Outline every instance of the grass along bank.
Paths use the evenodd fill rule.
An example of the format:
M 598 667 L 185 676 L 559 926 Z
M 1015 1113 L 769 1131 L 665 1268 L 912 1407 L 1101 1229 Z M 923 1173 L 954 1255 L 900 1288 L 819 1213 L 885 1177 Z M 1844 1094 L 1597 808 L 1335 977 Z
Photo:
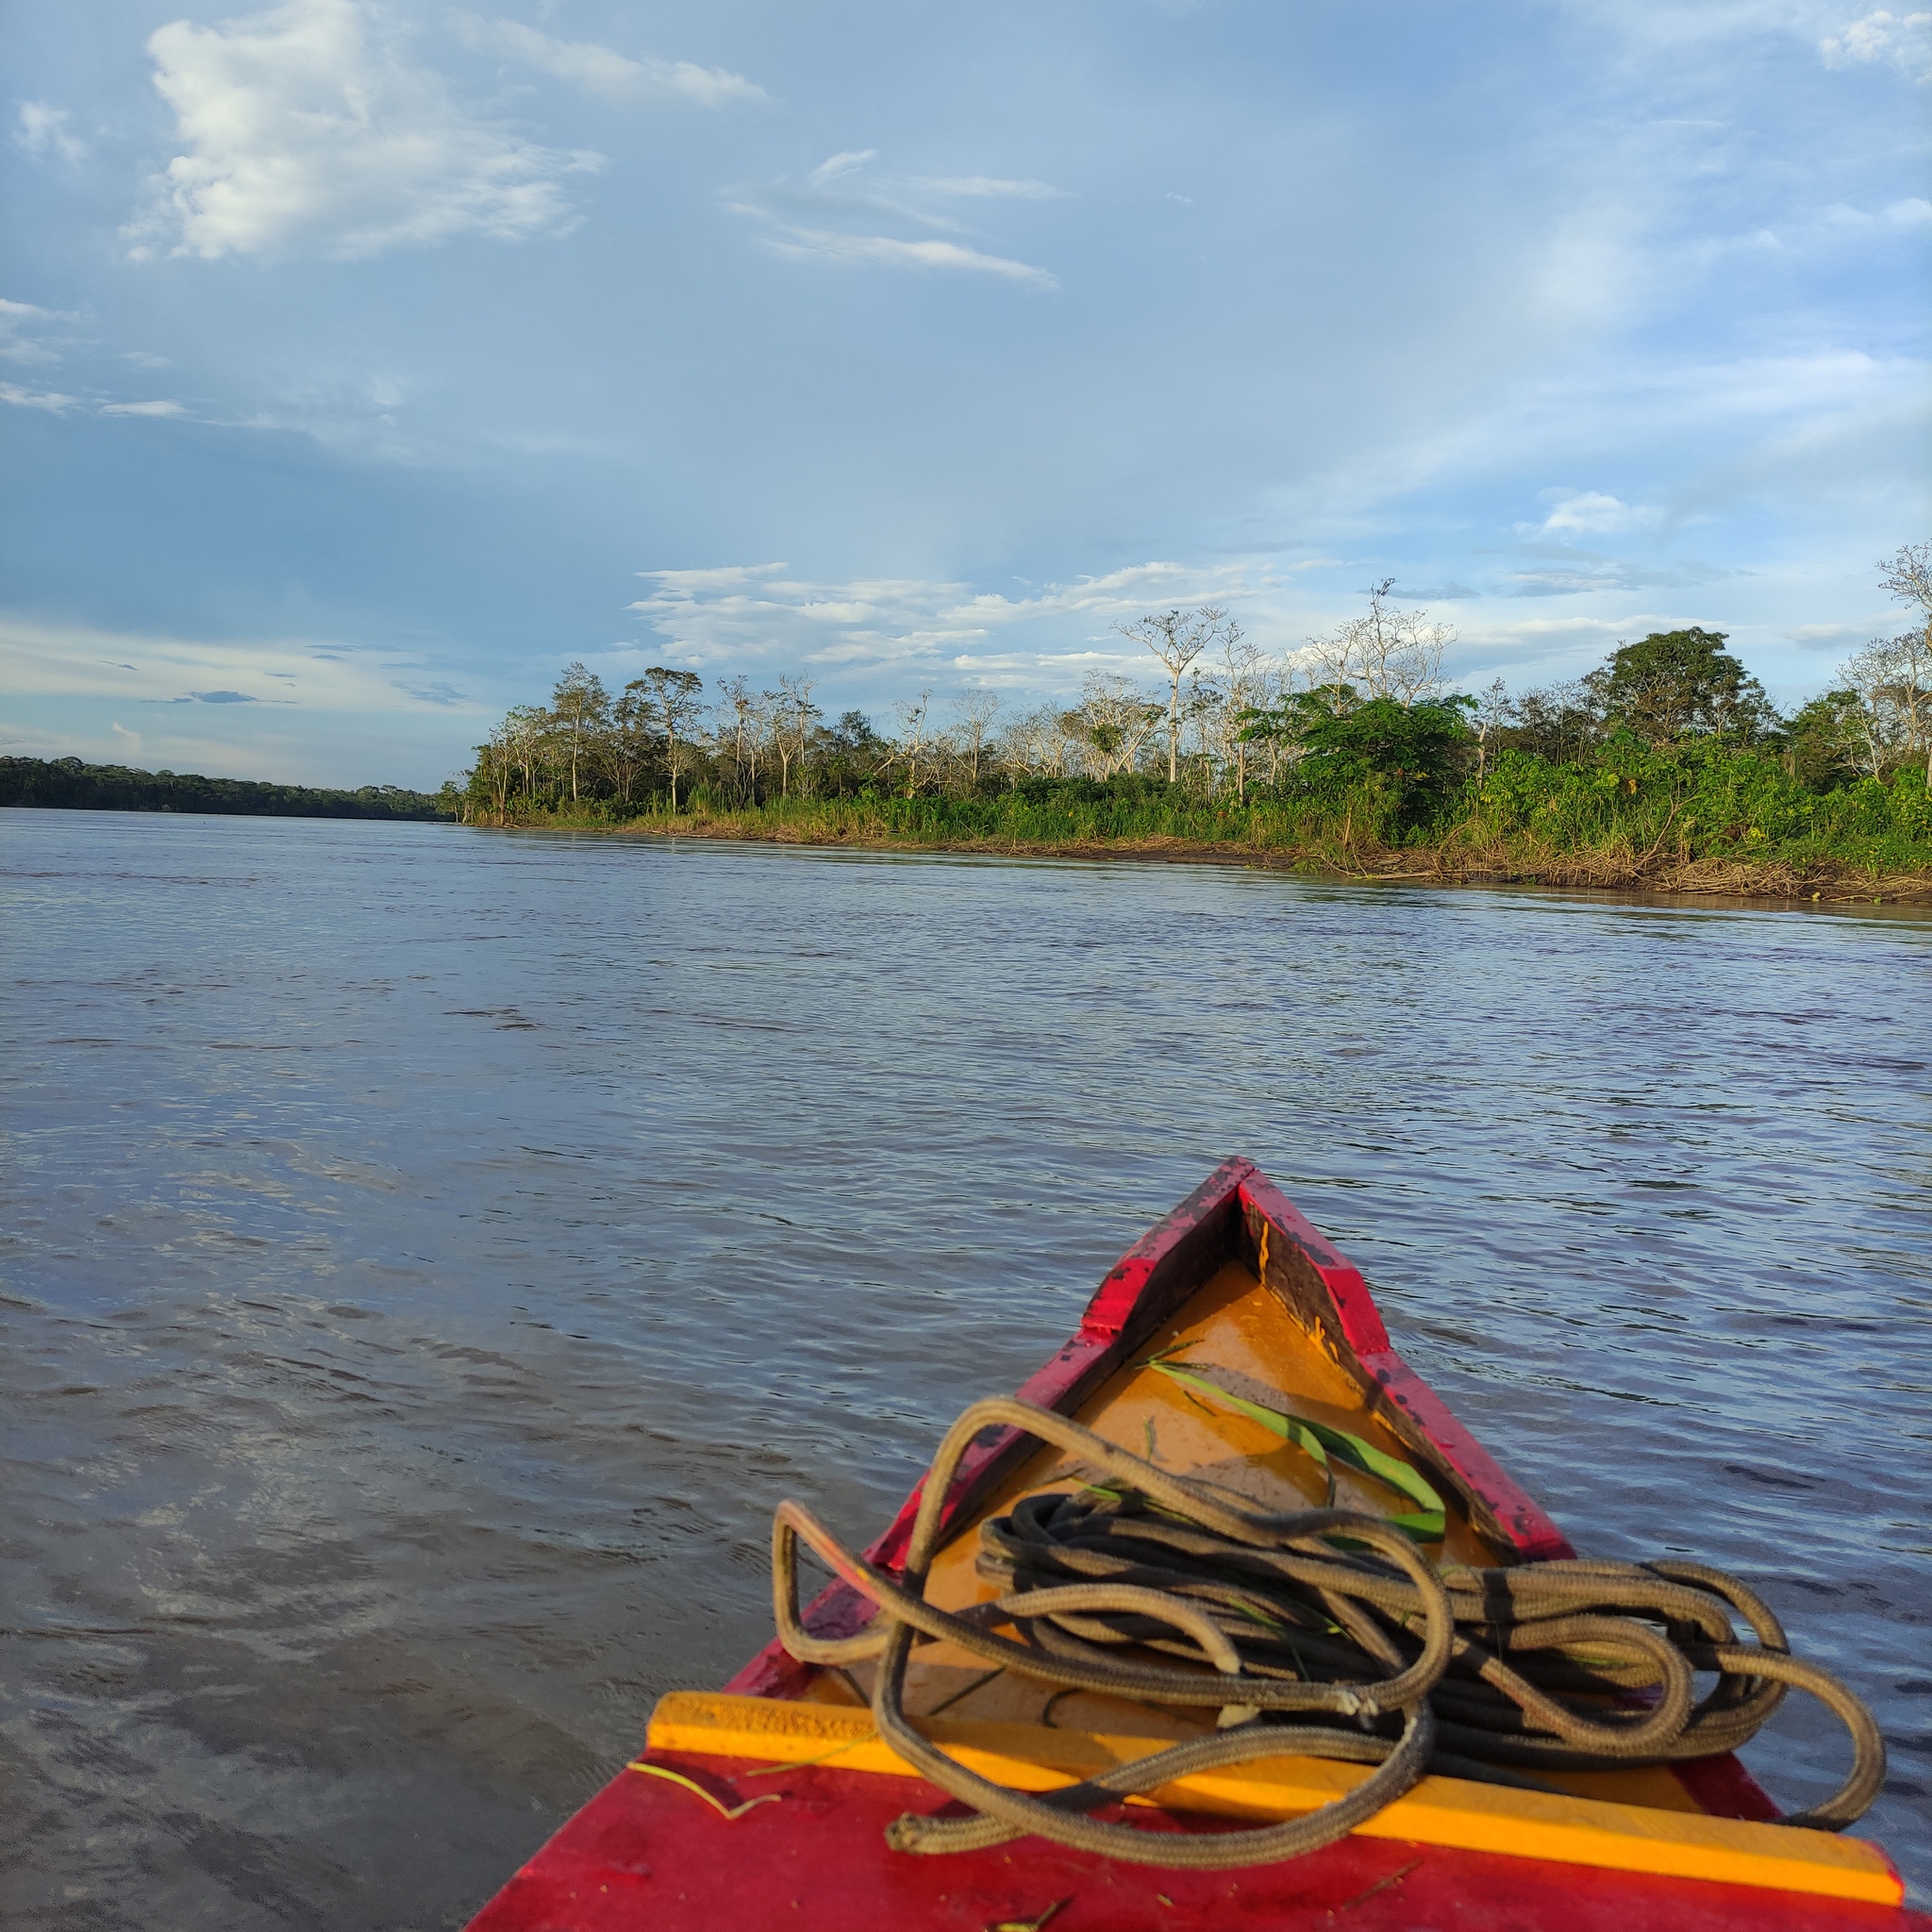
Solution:
M 1455 808 L 1427 825 L 1398 829 L 1384 789 L 1366 785 L 1339 807 L 1267 798 L 1205 800 L 1154 778 L 1033 781 L 990 798 L 874 795 L 738 803 L 702 789 L 674 812 L 663 795 L 637 808 L 600 799 L 505 814 L 506 825 L 857 848 L 1228 863 L 1275 868 L 1337 878 L 1618 889 L 1831 902 L 1932 902 L 1932 812 L 1920 771 L 1824 794 L 1806 791 L 1773 758 L 1713 757 L 1698 745 L 1661 753 L 1634 745 L 1623 770 L 1559 766 L 1506 753 Z

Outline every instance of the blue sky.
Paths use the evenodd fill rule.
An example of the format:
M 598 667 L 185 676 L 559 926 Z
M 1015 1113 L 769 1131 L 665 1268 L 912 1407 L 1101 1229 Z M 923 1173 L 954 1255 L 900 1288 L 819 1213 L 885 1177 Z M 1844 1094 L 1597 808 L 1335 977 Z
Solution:
M 829 710 L 983 681 L 1020 700 L 1066 692 L 1125 652 L 1110 625 L 1148 608 L 1212 597 L 1282 651 L 1355 611 L 1375 578 L 1455 625 L 1457 682 L 1531 684 L 1587 669 L 1619 640 L 1688 622 L 1716 626 L 1786 702 L 1820 690 L 1845 651 L 1897 624 L 1872 562 L 1932 532 L 1927 473 L 1932 14 L 1793 0 L 1195 5 L 1071 0 L 941 8 L 522 1 L 507 8 L 304 0 L 253 13 L 176 15 L 179 0 L 13 1 L 0 371 L 7 466 L 3 748 L 307 782 L 440 782 L 507 704 L 539 696 L 573 657 L 619 683 L 658 660 L 767 680 L 803 667 Z

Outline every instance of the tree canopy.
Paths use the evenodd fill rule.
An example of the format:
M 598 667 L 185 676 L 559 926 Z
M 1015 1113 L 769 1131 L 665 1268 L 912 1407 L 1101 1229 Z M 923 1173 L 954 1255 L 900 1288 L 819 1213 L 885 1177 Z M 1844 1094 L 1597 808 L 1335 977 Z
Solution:
M 1648 743 L 1659 744 L 1694 735 L 1724 735 L 1745 744 L 1776 730 L 1779 721 L 1758 680 L 1724 648 L 1726 634 L 1694 627 L 1651 634 L 1614 652 L 1603 671 L 1593 675 L 1600 682 L 1600 702 L 1611 724 L 1624 725 Z

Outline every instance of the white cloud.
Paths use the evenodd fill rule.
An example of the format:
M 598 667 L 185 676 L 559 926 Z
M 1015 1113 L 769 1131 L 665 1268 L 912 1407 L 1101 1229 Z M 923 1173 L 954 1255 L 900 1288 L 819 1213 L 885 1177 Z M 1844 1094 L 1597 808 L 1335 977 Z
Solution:
M 187 413 L 185 405 L 174 399 L 158 399 L 146 401 L 107 404 L 100 407 L 97 413 L 103 416 L 142 417 L 171 417 Z
M 13 139 L 17 146 L 29 155 L 56 155 L 69 162 L 79 162 L 87 158 L 89 150 L 86 144 L 65 131 L 70 110 L 55 108 L 44 102 L 30 101 L 20 104 Z
M 123 358 L 140 367 L 158 370 L 174 366 L 171 358 L 142 351 L 123 351 Z
M 12 407 L 33 408 L 58 414 L 80 404 L 81 398 L 58 392 L 29 391 L 10 383 L 0 382 L 0 402 Z
M 927 177 L 919 184 L 939 193 L 974 198 L 1043 200 L 1070 198 L 1071 192 L 1039 180 L 979 176 L 962 177 Z
M 808 178 L 811 186 L 822 187 L 840 176 L 863 167 L 876 157 L 877 149 L 869 148 L 858 151 L 844 151 L 835 154 L 813 169 Z
M 1820 40 L 1819 51 L 1827 68 L 1883 62 L 1917 83 L 1932 80 L 1932 12 L 1919 11 L 1898 15 L 1878 8 L 1845 25 L 1838 34 Z
M 645 661 L 665 652 L 701 668 L 767 660 L 807 664 L 824 670 L 954 672 L 1014 689 L 1073 689 L 1086 671 L 1099 666 L 1141 674 L 1152 662 L 1110 631 L 1112 622 L 1140 615 L 1150 607 L 1214 601 L 1255 616 L 1266 630 L 1280 581 L 1238 562 L 1197 567 L 1155 561 L 1010 597 L 947 581 L 875 577 L 829 582 L 789 576 L 782 563 L 640 573 L 654 589 L 628 608 L 652 627 L 658 641 L 618 655 Z
M 962 235 L 972 232 L 958 217 L 921 204 L 934 196 L 985 200 L 1062 198 L 1061 192 L 1042 184 L 985 177 L 858 179 L 878 154 L 870 148 L 837 152 L 809 172 L 802 183 L 780 181 L 761 191 L 736 191 L 725 206 L 733 212 L 768 224 L 772 231 L 759 239 L 771 252 L 791 258 L 982 275 L 1045 291 L 1058 287 L 1056 277 L 1044 268 L 960 242 L 930 240 L 930 231 Z M 928 233 L 915 239 L 880 230 L 909 227 Z
M 1563 551 L 1551 545 L 1544 559 L 1524 570 L 1507 574 L 1497 588 L 1503 596 L 1538 597 L 1662 589 L 1690 590 L 1741 574 L 1732 570 L 1696 561 L 1669 562 L 1652 565 L 1605 558 L 1590 551 Z
M 52 324 L 70 322 L 77 318 L 64 312 L 53 311 L 29 304 L 0 298 L 0 358 L 25 364 L 54 364 L 61 359 L 58 354 L 42 342 L 31 339 L 26 331 L 42 329 Z
M 928 269 L 959 270 L 987 274 L 1042 289 L 1058 288 L 1058 281 L 1049 272 L 1014 259 L 989 255 L 958 243 L 934 240 L 908 241 L 878 235 L 855 235 L 791 227 L 781 237 L 767 239 L 765 246 L 781 256 Z
M 459 107 L 436 74 L 407 64 L 399 36 L 357 0 L 290 0 L 268 11 L 205 28 L 184 20 L 160 27 L 147 42 L 157 89 L 174 109 L 184 148 L 152 182 L 150 203 L 126 230 L 139 259 L 165 245 L 173 255 L 212 259 L 226 256 L 299 253 L 346 260 L 474 233 L 507 242 L 565 231 L 575 221 L 558 177 L 601 164 L 593 154 L 558 154 Z
M 433 667 L 338 645 L 275 640 L 208 641 L 118 632 L 0 613 L 0 683 L 16 695 L 102 698 L 167 704 L 292 706 L 312 711 L 390 714 L 399 711 L 446 711 L 452 708 L 476 708 L 465 699 L 425 680 Z
M 1656 506 L 1629 505 L 1614 496 L 1593 491 L 1575 491 L 1555 489 L 1542 492 L 1542 500 L 1553 505 L 1541 525 L 1517 525 L 1518 530 L 1534 529 L 1550 536 L 1606 535 L 1624 534 L 1654 528 L 1662 519 L 1663 511 Z
M 711 108 L 740 103 L 761 103 L 769 99 L 762 88 L 732 72 L 654 57 L 636 60 L 600 43 L 558 41 L 517 22 L 461 14 L 452 17 L 451 27 L 471 48 L 500 53 L 541 69 L 591 93 L 616 100 L 682 98 Z

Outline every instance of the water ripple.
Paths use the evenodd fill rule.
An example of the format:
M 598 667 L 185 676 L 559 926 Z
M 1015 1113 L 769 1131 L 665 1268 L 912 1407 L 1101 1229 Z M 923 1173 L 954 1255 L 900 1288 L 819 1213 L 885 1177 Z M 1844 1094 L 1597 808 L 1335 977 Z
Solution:
M 659 1690 L 720 1681 L 768 1632 L 764 1547 L 771 1503 L 793 1491 L 856 1535 L 890 1509 L 957 1408 L 1037 1365 L 1116 1254 L 1227 1153 L 1247 1152 L 1366 1267 L 1400 1347 L 1590 1550 L 1701 1555 L 1753 1578 L 1808 1649 L 1852 1676 L 1879 1707 L 1897 1757 L 1872 1829 L 1929 1883 L 1928 1822 L 1932 1126 L 1924 1022 L 1932 927 L 1924 918 L 1590 903 L 1542 894 L 1353 889 L 1237 871 L 1038 864 L 479 835 L 443 827 L 11 811 L 0 816 L 11 874 L 7 1017 L 18 1074 L 0 1311 L 0 1751 L 27 1792 L 2 1884 L 33 1923 L 68 1927 L 455 1924 L 631 1749 Z M 1780 1797 L 1804 1803 L 1834 1783 L 1838 1740 L 1800 1712 L 1751 1755 Z

